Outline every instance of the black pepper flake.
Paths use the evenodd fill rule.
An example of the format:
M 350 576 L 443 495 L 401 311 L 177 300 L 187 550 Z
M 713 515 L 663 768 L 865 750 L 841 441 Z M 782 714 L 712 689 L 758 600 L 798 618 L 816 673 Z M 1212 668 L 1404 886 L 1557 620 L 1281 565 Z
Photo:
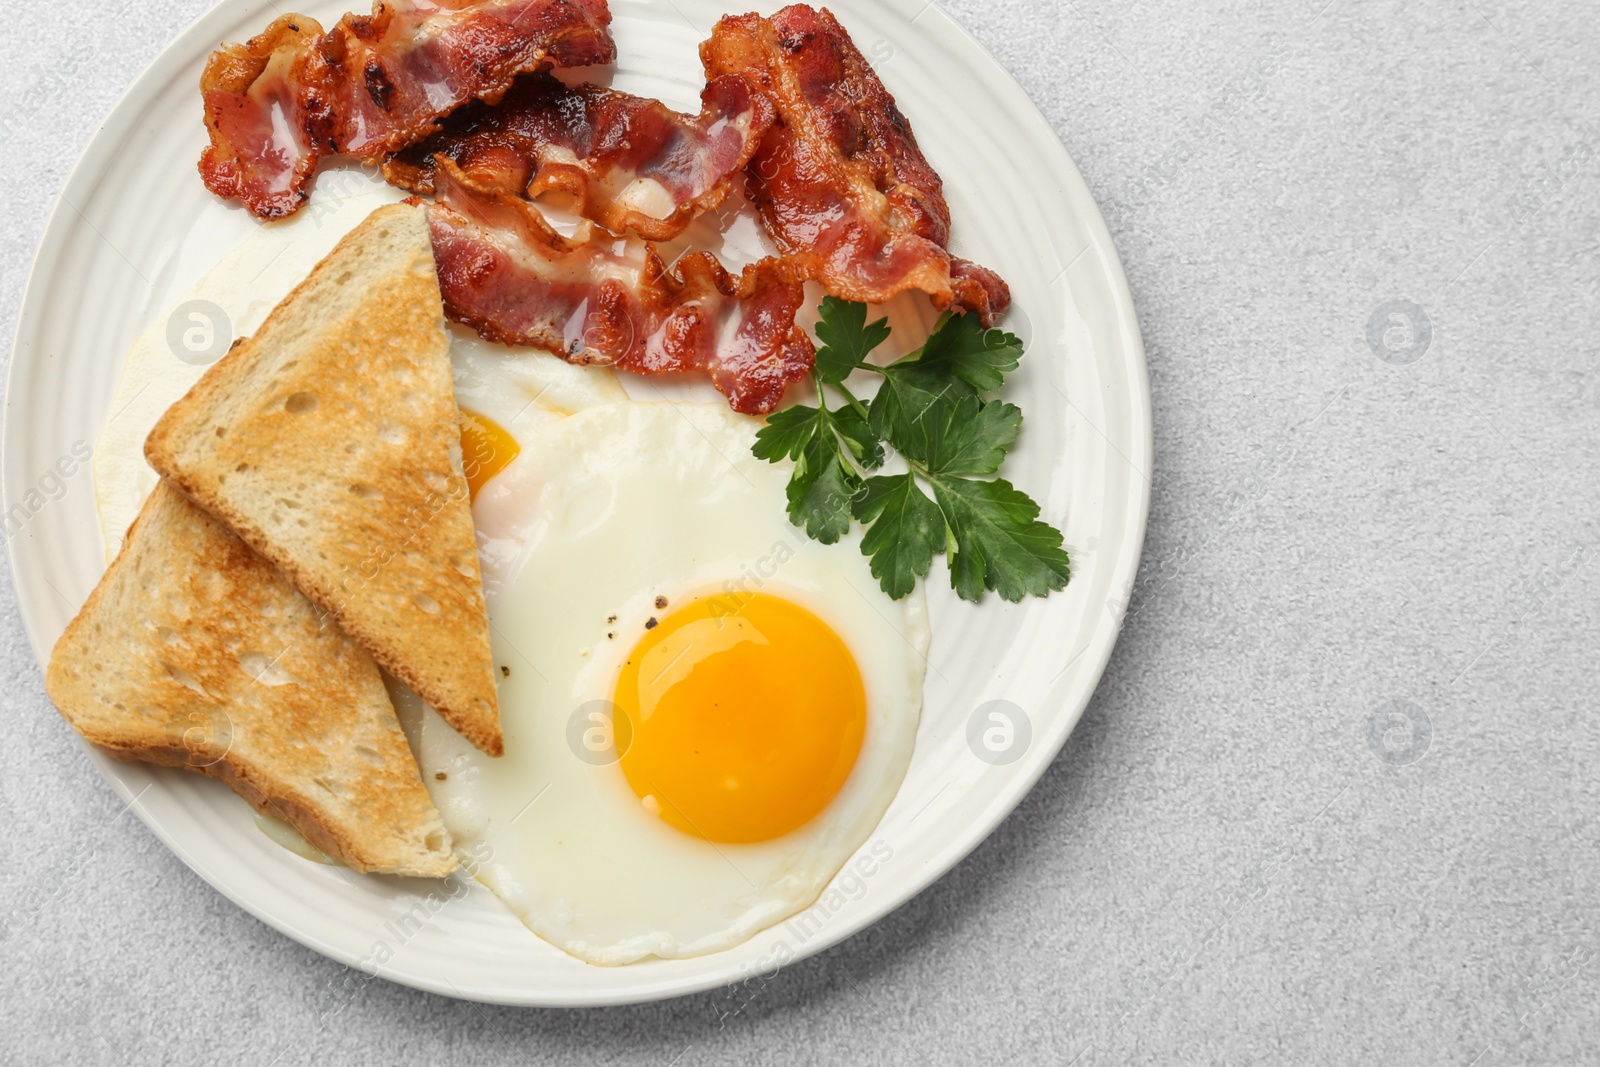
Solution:
M 435 778 L 439 781 L 443 781 L 447 780 L 447 773 L 442 771 L 436 773 Z
M 613 625 L 618 621 L 618 616 L 614 615 L 609 616 L 607 622 Z
M 656 618 L 652 617 L 646 622 L 645 627 L 647 631 L 653 629 L 660 624 Z
M 500 668 L 503 676 L 509 678 L 511 674 L 511 669 L 507 666 L 502 665 Z
M 612 639 L 614 640 L 616 636 L 614 632 L 610 632 L 612 633 L 608 633 L 608 639 Z
M 655 605 L 657 609 L 665 609 L 668 605 L 668 599 L 664 596 L 658 596 L 655 600 Z

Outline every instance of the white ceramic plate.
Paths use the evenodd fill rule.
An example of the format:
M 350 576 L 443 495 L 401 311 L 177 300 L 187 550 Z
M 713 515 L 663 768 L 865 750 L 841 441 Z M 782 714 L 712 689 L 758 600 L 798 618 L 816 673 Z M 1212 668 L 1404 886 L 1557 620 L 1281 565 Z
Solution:
M 527 1005 L 598 1005 L 659 999 L 738 981 L 830 946 L 867 926 L 937 879 L 988 835 L 1043 773 L 1080 717 L 1111 653 L 1143 544 L 1152 456 L 1148 385 L 1136 317 L 1117 255 L 1095 203 L 1063 146 L 1014 80 L 944 12 L 923 0 L 858 0 L 840 16 L 907 113 L 950 195 L 958 253 L 997 269 L 1012 284 L 1016 306 L 1007 325 L 1032 343 L 1006 394 L 1028 414 L 1025 440 L 1006 470 L 1065 532 L 1076 570 L 1068 592 L 1018 605 L 960 603 L 940 566 L 929 581 L 934 644 L 916 755 L 903 787 L 869 846 L 892 854 L 870 877 L 842 884 L 804 924 L 782 924 L 734 950 L 697 959 L 598 969 L 578 962 L 535 938 L 485 889 L 418 913 L 432 884 L 361 875 L 304 861 L 268 840 L 224 787 L 195 775 L 89 757 L 157 837 L 212 885 L 265 922 L 330 957 L 397 982 L 472 1000 Z M 28 284 L 8 376 L 2 484 L 12 568 L 22 617 L 40 663 L 105 568 L 87 465 L 58 490 L 51 474 L 79 441 L 94 444 L 129 343 L 257 223 L 207 194 L 194 170 L 204 139 L 197 82 L 205 57 L 222 40 L 242 40 L 276 17 L 273 3 L 225 0 L 180 36 L 133 85 L 80 158 L 52 214 Z M 724 10 L 747 10 L 750 0 L 612 0 L 620 59 L 614 84 L 695 111 L 701 78 L 696 49 Z M 330 25 L 347 5 L 316 0 L 306 11 Z M 994 755 L 1008 733 L 995 712 L 1012 716 L 1011 749 Z

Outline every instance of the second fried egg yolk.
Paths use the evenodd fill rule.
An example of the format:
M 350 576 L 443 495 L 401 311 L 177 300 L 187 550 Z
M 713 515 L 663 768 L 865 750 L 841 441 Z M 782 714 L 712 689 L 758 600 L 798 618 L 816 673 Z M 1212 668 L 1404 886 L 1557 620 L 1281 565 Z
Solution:
M 646 808 L 680 831 L 715 842 L 744 843 L 774 839 L 802 826 L 828 806 L 846 782 L 860 753 L 866 724 L 865 691 L 860 671 L 849 649 L 831 628 L 805 609 L 775 595 L 740 595 L 706 597 L 666 617 L 637 643 L 621 673 L 616 688 L 615 742 L 623 774 Z
M 508 466 L 520 454 L 520 446 L 508 431 L 486 416 L 462 409 L 460 413 L 463 468 L 468 482 L 471 500 L 475 500 L 484 485 Z

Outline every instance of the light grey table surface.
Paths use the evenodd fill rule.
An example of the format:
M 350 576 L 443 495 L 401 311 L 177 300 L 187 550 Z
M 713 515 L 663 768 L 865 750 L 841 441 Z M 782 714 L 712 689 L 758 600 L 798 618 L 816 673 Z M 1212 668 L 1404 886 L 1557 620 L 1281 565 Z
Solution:
M 1083 722 L 1046 778 L 996 834 L 947 877 L 869 931 L 776 977 L 750 1004 L 720 992 L 642 1007 L 590 1012 L 486 1009 L 375 981 L 328 1027 L 318 1008 L 345 970 L 250 918 L 191 873 L 131 817 L 107 829 L 121 806 L 47 702 L 6 585 L 0 606 L 6 721 L 0 736 L 0 891 L 9 908 L 44 881 L 53 891 L 0 946 L 0 1063 L 331 1063 L 634 1064 L 1075 1062 L 1080 1063 L 1547 1064 L 1600 1061 L 1599 724 L 1596 713 L 1600 388 L 1599 20 L 1587 0 L 1199 0 L 955 0 L 948 8 L 1016 75 L 1062 136 L 1103 206 L 1137 298 L 1152 375 L 1157 463 L 1145 566 L 1122 640 Z M 86 40 L 96 63 L 36 111 L 10 114 L 0 262 L 0 327 L 9 338 L 30 258 L 65 172 L 118 94 L 207 0 L 12 5 L 0 49 L 0 99 L 14 101 Z

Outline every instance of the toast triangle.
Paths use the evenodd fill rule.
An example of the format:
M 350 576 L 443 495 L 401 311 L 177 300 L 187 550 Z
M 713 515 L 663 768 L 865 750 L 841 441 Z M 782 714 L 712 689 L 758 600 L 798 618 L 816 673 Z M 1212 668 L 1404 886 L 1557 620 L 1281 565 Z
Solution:
M 390 673 L 417 693 L 470 742 L 492 756 L 503 751 L 488 625 L 467 481 L 462 471 L 459 413 L 454 397 L 449 346 L 424 208 L 400 204 L 379 209 L 363 222 L 273 311 L 254 337 L 238 342 L 159 422 L 145 443 L 148 462 L 280 569 Z
M 65 719 L 87 740 L 117 758 L 185 767 L 222 780 L 259 811 L 284 819 L 319 848 L 359 871 L 441 878 L 457 868 L 446 829 L 422 782 L 378 669 L 370 656 L 318 613 L 280 572 L 165 481 L 149 497 L 115 561 L 55 646 L 46 674 L 46 689 Z

